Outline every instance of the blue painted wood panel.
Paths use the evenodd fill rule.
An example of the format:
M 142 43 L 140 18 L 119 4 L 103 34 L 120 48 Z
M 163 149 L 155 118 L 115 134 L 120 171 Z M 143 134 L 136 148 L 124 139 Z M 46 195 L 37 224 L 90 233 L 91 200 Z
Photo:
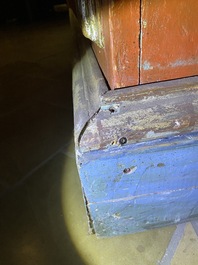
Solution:
M 111 201 L 99 203 L 94 203 L 89 205 L 90 214 L 91 214 L 95 231 L 98 236 L 106 237 L 107 236 L 114 236 L 138 232 L 144 231 L 150 229 L 178 223 L 190 220 L 198 217 L 198 210 L 197 206 L 198 202 L 198 189 L 190 189 L 188 190 L 181 190 L 170 192 L 158 193 L 147 196 L 138 197 L 133 199 L 125 200 Z
M 164 147 L 160 146 L 157 150 L 154 146 L 149 150 L 142 151 L 141 149 L 131 150 L 133 147 L 121 147 L 118 152 L 106 152 L 98 151 L 95 157 L 92 152 L 83 155 L 87 157 L 87 162 L 83 164 L 80 169 L 81 180 L 84 191 L 90 203 L 95 202 L 100 202 L 108 200 L 112 200 L 134 196 L 158 192 L 189 188 L 194 186 L 198 186 L 198 142 L 195 141 L 184 145 Z
M 81 181 L 86 200 L 86 204 L 90 219 L 94 230 L 98 236 L 110 236 L 141 231 L 152 228 L 180 222 L 193 218 L 198 217 L 198 133 L 159 140 L 148 143 L 134 144 L 104 151 L 94 151 L 83 153 L 78 162 Z

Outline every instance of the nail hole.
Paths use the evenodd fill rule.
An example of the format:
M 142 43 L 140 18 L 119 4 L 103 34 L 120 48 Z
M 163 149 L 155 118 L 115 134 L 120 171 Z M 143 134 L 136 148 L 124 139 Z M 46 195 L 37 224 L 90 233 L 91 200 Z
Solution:
M 126 144 L 127 142 L 127 138 L 125 137 L 123 137 L 119 139 L 119 143 L 122 145 Z
M 110 107 L 109 110 L 111 114 L 115 113 L 117 111 L 112 107 Z
M 124 174 L 129 174 L 131 172 L 131 168 L 125 168 L 123 171 Z

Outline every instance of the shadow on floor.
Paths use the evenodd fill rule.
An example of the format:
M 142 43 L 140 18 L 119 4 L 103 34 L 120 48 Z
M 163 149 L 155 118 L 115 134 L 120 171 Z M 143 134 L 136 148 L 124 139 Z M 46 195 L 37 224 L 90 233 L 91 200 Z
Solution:
M 71 83 L 71 72 L 72 50 L 71 33 L 67 17 L 27 26 L 16 26 L 0 29 L 1 38 L 0 43 L 0 48 L 2 52 L 0 65 L 0 120 L 1 125 L 0 138 L 0 211 L 1 215 L 0 222 L 0 264 L 12 264 L 16 265 L 23 264 L 49 264 L 72 264 L 79 265 L 83 263 L 70 239 L 62 213 L 61 191 L 63 168 L 65 164 L 65 157 L 60 150 L 67 148 L 71 140 L 73 132 L 73 123 Z

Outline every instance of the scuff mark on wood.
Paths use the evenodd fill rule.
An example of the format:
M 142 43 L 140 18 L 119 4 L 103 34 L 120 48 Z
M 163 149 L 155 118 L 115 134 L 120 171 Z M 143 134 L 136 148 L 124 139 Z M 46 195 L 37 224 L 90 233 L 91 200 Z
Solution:
M 156 192 L 158 191 L 151 193 L 138 195 L 130 196 L 122 198 L 109 200 L 102 201 L 99 203 L 107 203 L 112 202 L 112 203 L 128 201 L 134 200 L 140 198 L 156 195 L 168 195 L 172 193 L 173 193 L 173 194 L 177 192 L 186 191 L 197 190 L 198 188 L 198 186 L 194 186 L 194 187 L 179 189 L 173 190 L 169 190 L 161 192 Z M 91 202 L 91 203 L 88 204 L 90 205 L 95 204 L 95 202 Z

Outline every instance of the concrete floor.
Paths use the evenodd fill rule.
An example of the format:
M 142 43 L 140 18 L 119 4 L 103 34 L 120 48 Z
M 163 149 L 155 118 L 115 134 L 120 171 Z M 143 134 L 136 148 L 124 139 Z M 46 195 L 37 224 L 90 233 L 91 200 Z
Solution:
M 79 180 L 75 164 L 73 137 L 73 125 L 71 87 L 71 69 L 72 53 L 71 34 L 67 17 L 27 26 L 11 26 L 0 29 L 0 86 L 1 90 L 0 101 L 0 170 L 0 265 L 56 265 L 69 264 L 82 265 L 152 265 L 156 264 L 167 265 L 192 265 L 197 264 L 198 256 L 198 223 L 195 222 L 153 230 L 138 234 L 112 238 L 98 239 L 93 235 L 88 234 L 87 220 L 83 203 Z

